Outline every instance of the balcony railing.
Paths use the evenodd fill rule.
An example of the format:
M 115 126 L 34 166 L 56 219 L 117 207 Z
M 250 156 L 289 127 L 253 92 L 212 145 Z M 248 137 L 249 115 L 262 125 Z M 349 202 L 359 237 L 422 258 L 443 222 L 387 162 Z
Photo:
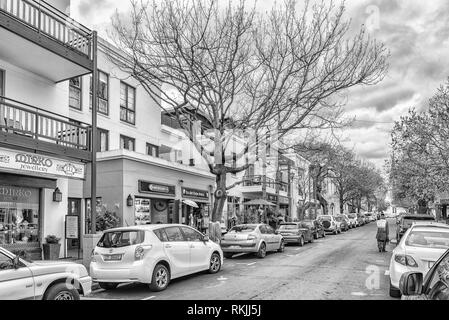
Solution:
M 57 41 L 68 48 L 76 51 L 87 56 L 90 60 L 92 57 L 92 31 L 69 17 L 65 14 L 44 1 L 26 0 L 0 0 L 0 10 L 6 13 L 13 18 L 21 22 L 27 27 L 36 31 L 39 33 Z
M 27 138 L 50 143 L 64 147 L 87 151 L 90 151 L 90 143 L 91 125 L 74 122 L 68 118 L 10 99 L 0 96 L 0 132 L 4 132 Z
M 245 186 L 261 186 L 263 185 L 264 177 L 263 175 L 256 175 L 252 176 L 246 176 L 242 179 L 244 180 L 242 185 Z M 279 190 L 282 191 L 288 192 L 288 184 L 284 182 L 277 181 L 274 179 L 267 177 L 265 178 L 266 184 L 266 186 L 270 188 L 276 189 L 276 185 L 279 185 Z

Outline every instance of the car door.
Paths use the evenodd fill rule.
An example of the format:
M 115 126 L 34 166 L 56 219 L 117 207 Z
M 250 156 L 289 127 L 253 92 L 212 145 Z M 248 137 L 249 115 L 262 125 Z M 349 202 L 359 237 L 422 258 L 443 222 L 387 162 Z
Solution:
M 275 231 L 272 227 L 267 225 L 266 227 L 267 229 L 267 233 L 269 237 L 270 245 L 270 250 L 273 251 L 278 250 L 280 246 L 280 243 L 281 235 L 277 235 Z
M 447 251 L 432 269 L 427 282 L 425 285 L 424 291 L 426 295 L 429 300 L 449 300 L 449 251 Z
M 181 276 L 186 275 L 190 273 L 190 251 L 189 244 L 184 237 L 180 227 L 177 226 L 169 227 L 163 229 L 166 234 L 168 242 L 167 240 L 163 245 L 165 253 L 170 261 L 171 272 L 172 278 Z
M 192 273 L 201 271 L 209 269 L 210 257 L 210 249 L 207 243 L 203 241 L 204 235 L 197 231 L 192 228 L 185 226 L 187 227 L 181 227 L 183 233 L 189 246 L 190 256 L 190 270 Z
M 265 242 L 267 251 L 271 251 L 271 237 L 268 231 L 267 225 L 261 225 L 260 227 L 259 225 L 259 229 L 261 240 L 263 240 Z
M 31 271 L 28 267 L 21 263 L 16 267 L 14 267 L 13 258 L 0 251 L 0 300 L 10 300 L 33 299 L 35 298 L 34 289 L 35 291 L 35 286 L 33 276 Z

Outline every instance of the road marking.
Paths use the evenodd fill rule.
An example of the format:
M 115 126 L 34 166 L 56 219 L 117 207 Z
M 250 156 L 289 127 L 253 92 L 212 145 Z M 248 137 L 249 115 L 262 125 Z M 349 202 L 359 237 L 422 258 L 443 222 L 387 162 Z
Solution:
M 385 276 L 389 276 L 390 275 L 390 271 L 388 270 L 385 271 Z
M 226 283 L 222 281 L 223 282 L 220 282 L 216 285 L 204 287 L 207 289 L 219 287 L 225 284 Z
M 255 265 L 257 262 L 255 262 L 247 264 L 249 266 Z
M 146 298 L 140 299 L 143 300 L 150 300 L 154 298 L 155 298 L 155 296 L 151 296 Z
M 225 281 L 228 279 L 223 277 L 223 276 L 220 277 L 216 280 L 221 281 Z

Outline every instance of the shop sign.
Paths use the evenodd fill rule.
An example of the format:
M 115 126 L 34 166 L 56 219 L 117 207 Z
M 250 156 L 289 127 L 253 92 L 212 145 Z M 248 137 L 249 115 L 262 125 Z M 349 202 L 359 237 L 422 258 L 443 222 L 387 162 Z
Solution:
M 277 196 L 275 195 L 271 195 L 269 194 L 267 195 L 268 201 L 277 202 Z
M 139 192 L 144 193 L 154 193 L 156 194 L 175 195 L 175 186 L 156 183 L 145 181 L 139 181 Z
M 23 172 L 41 173 L 46 174 L 59 176 L 68 178 L 83 179 L 85 178 L 85 164 L 77 163 L 72 162 L 36 154 L 17 152 L 0 148 L 0 167 L 3 168 L 17 170 Z
M 0 202 L 15 202 L 34 203 L 38 203 L 39 190 L 37 189 L 24 188 L 8 186 L 0 186 Z
M 210 192 L 201 190 L 186 188 L 182 188 L 182 193 L 183 197 L 187 197 L 200 198 L 209 199 L 209 193 Z

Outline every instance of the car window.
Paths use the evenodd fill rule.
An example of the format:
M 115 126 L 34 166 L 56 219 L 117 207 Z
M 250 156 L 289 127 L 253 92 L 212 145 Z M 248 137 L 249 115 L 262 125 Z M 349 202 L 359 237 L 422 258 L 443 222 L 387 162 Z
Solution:
M 204 238 L 202 234 L 190 228 L 186 227 L 181 227 L 182 230 L 187 241 L 197 242 L 201 242 L 203 239 Z
M 412 230 L 408 236 L 405 242 L 407 246 L 419 247 L 438 248 L 445 249 L 449 249 L 449 232 L 429 231 L 424 231 Z
M 159 240 L 163 242 L 167 242 L 169 241 L 165 231 L 164 229 L 158 229 L 153 231 L 156 236 L 157 236 Z
M 185 240 L 180 228 L 178 227 L 167 227 L 169 228 L 165 228 L 165 231 L 169 242 L 174 242 L 185 241 Z
M 270 226 L 266 226 L 267 233 L 271 234 L 275 234 L 275 230 Z
M 254 231 L 255 231 L 256 227 L 257 226 L 249 225 L 238 225 L 231 228 L 228 233 L 250 233 Z
M 293 230 L 298 229 L 298 225 L 296 224 L 282 224 L 281 226 L 280 224 L 279 230 Z
M 267 230 L 266 226 L 263 225 L 259 227 L 260 232 L 263 234 L 268 234 L 268 230 Z
M 429 286 L 430 292 L 433 296 L 429 298 L 436 300 L 449 300 L 449 255 L 446 256 L 440 263 L 436 268 Z
M 142 243 L 145 237 L 145 231 L 127 230 L 125 231 L 119 231 L 105 232 L 101 238 L 97 245 L 98 247 L 109 248 L 114 248 L 130 246 Z
M 12 259 L 2 253 L 0 253 L 0 271 L 5 270 L 9 270 L 14 268 L 13 262 Z

